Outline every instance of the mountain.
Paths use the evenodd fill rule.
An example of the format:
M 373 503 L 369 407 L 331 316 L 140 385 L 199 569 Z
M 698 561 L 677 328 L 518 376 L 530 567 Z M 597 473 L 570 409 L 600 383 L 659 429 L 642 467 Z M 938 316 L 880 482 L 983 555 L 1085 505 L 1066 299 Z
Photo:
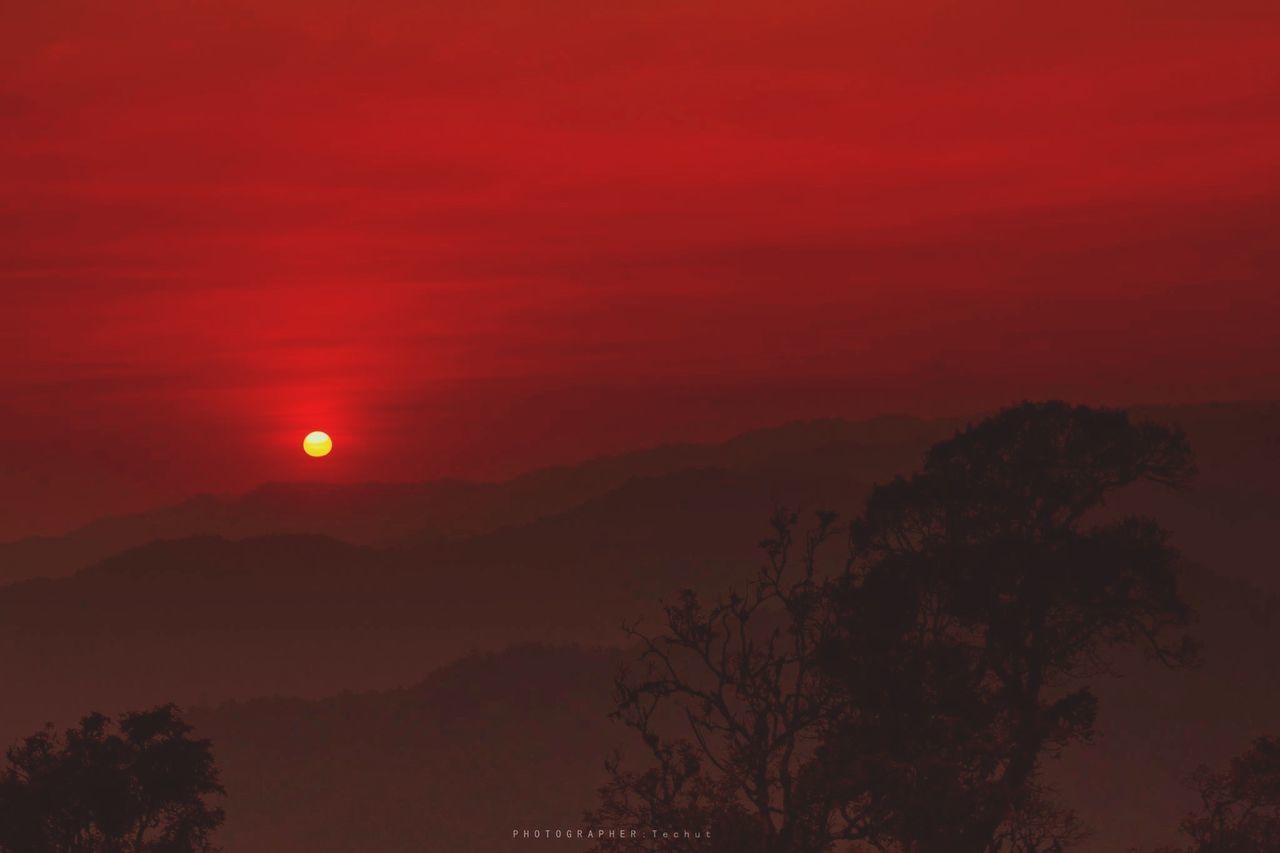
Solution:
M 485 749 L 483 736 L 458 734 L 458 752 L 439 766 L 428 755 L 449 745 L 425 739 L 399 757 L 374 723 L 342 727 L 344 716 L 377 722 L 390 714 L 404 730 L 435 706 L 482 718 L 509 702 L 498 743 L 531 750 L 560 708 L 598 709 L 598 696 L 577 706 L 567 693 L 502 692 L 507 647 L 525 643 L 619 646 L 622 621 L 655 616 L 659 600 L 686 586 L 714 592 L 743 581 L 761 558 L 756 547 L 777 504 L 855 512 L 872 484 L 912 470 L 931 441 L 949 433 L 957 423 L 889 418 L 869 422 L 813 421 L 753 432 L 724 443 L 661 448 L 537 472 L 500 484 L 437 483 L 414 486 L 269 486 L 239 498 L 205 499 L 129 519 L 105 520 L 65 539 L 86 555 L 105 548 L 75 573 L 0 586 L 0 678 L 8 689 L 0 713 L 0 741 L 53 721 L 64 725 L 91 708 L 111 712 L 166 701 L 205 706 L 236 700 L 200 717 L 225 752 L 232 799 L 234 850 L 288 850 L 284 838 L 312 838 L 316 849 L 422 849 L 423 825 L 446 834 L 463 825 L 412 817 L 425 796 L 441 798 L 441 815 L 468 815 L 472 827 L 496 822 L 460 804 L 490 796 L 453 778 L 471 753 L 480 767 L 512 767 Z M 1196 673 L 1168 673 L 1141 661 L 1124 662 L 1125 677 L 1105 684 L 1098 745 L 1068 753 L 1052 772 L 1060 787 L 1112 845 L 1163 840 L 1186 800 L 1177 779 L 1201 761 L 1220 763 L 1280 717 L 1280 609 L 1271 538 L 1280 505 L 1280 404 L 1260 403 L 1149 409 L 1139 414 L 1186 427 L 1201 469 L 1193 487 L 1175 492 L 1144 487 L 1118 497 L 1110 511 L 1150 511 L 1167 524 L 1186 555 L 1188 596 L 1200 612 L 1207 663 Z M 583 723 L 582 749 L 545 735 L 576 775 L 550 780 L 544 759 L 527 754 L 497 801 L 505 814 L 534 803 L 530 819 L 576 817 L 597 780 L 605 736 Z M 368 799 L 340 775 L 367 760 L 358 778 L 404 779 L 401 789 L 366 783 Z M 301 779 L 276 752 L 317 753 Z M 472 676 L 493 689 L 449 699 Z M 490 839 L 472 834 L 466 844 L 442 848 L 484 850 Z M 553 653 L 547 668 L 579 665 Z M 592 685 L 608 676 L 582 663 Z M 520 786 L 546 786 L 546 800 Z
M 670 445 L 539 470 L 497 484 L 450 480 L 421 483 L 271 483 L 239 496 L 200 496 L 149 512 L 101 519 L 60 537 L 33 537 L 0 545 L 0 583 L 28 578 L 65 576 L 116 553 L 157 540 L 213 534 L 231 539 L 280 534 L 320 534 L 352 544 L 381 545 L 472 536 L 556 515 L 615 489 L 635 478 L 654 477 L 695 468 L 717 468 L 753 474 L 765 481 L 771 497 L 808 506 L 828 504 L 857 505 L 847 484 L 877 482 L 914 468 L 929 445 L 964 423 L 964 419 L 921 420 L 907 417 L 884 417 L 857 422 L 829 418 L 752 431 L 723 443 Z M 1238 575 L 1279 590 L 1271 562 L 1260 563 L 1258 547 L 1280 507 L 1280 402 L 1134 408 L 1135 415 L 1185 426 L 1201 460 L 1202 480 L 1184 493 L 1143 496 L 1145 507 L 1153 499 L 1163 512 L 1192 519 L 1195 532 L 1184 545 L 1199 559 L 1238 563 Z
M 446 484 L 391 489 L 443 504 L 450 488 L 485 495 L 417 520 L 388 490 L 360 486 L 267 488 L 217 507 L 155 513 L 149 519 L 219 518 L 230 534 L 186 536 L 132 547 L 65 578 L 27 580 L 0 588 L 0 678 L 15 688 L 0 710 L 0 737 L 52 720 L 64 721 L 90 705 L 121 707 L 169 698 L 185 703 L 279 693 L 316 697 L 342 689 L 379 690 L 409 683 L 463 653 L 524 641 L 615 643 L 621 622 L 656 612 L 656 602 L 684 585 L 717 590 L 745 578 L 756 563 L 770 512 L 779 503 L 854 513 L 872 483 L 912 469 L 932 437 L 954 425 L 898 417 L 857 423 L 826 419 L 756 431 L 718 445 L 660 448 L 534 473 L 502 485 Z M 1118 501 L 1117 509 L 1155 510 L 1193 562 L 1269 593 L 1280 591 L 1268 536 L 1280 506 L 1280 404 L 1229 404 L 1154 410 L 1142 414 L 1185 425 L 1200 459 L 1200 481 L 1187 491 L 1141 490 Z M 315 533 L 229 538 L 285 518 L 351 518 L 341 530 L 353 538 L 396 538 L 395 546 L 362 545 Z M 387 520 L 376 537 L 372 521 L 385 511 Z
M 617 652 L 524 646 L 495 655 L 472 656 L 441 669 L 413 687 L 368 694 L 346 694 L 317 701 L 262 699 L 193 711 L 188 717 L 201 734 L 211 738 L 229 795 L 229 819 L 217 841 L 237 853 L 323 853 L 359 850 L 412 853 L 425 850 L 490 852 L 511 849 L 512 829 L 579 826 L 583 811 L 594 804 L 605 757 L 622 742 L 623 730 L 608 719 L 613 677 L 621 660 Z
M 609 720 L 612 678 L 628 652 L 522 645 L 501 652 L 464 657 L 408 688 L 308 700 L 279 698 L 234 702 L 193 711 L 189 716 L 202 735 L 212 738 L 228 791 L 228 824 L 220 840 L 235 853 L 325 853 L 363 849 L 410 852 L 425 849 L 495 851 L 510 849 L 512 829 L 580 827 L 583 812 L 597 804 L 597 787 L 605 780 L 604 757 L 618 747 L 637 769 L 647 766 L 629 730 Z M 1280 659 L 1275 655 L 1280 601 L 1193 567 L 1186 578 L 1188 595 L 1199 603 L 1205 664 L 1194 671 L 1170 670 L 1136 658 L 1119 662 L 1119 677 L 1095 679 L 1101 702 L 1098 742 L 1071 748 L 1061 760 L 1047 762 L 1047 779 L 1093 828 L 1089 850 L 1151 849 L 1176 840 L 1178 820 L 1195 802 L 1182 781 L 1198 762 L 1220 763 L 1280 720 Z
M 517 641 L 613 643 L 624 620 L 655 612 L 657 600 L 684 585 L 719 588 L 751 572 L 770 511 L 767 483 L 720 469 L 695 469 L 635 481 L 559 515 L 473 537 L 418 542 L 391 550 L 352 545 L 322 536 L 284 535 L 237 540 L 205 536 L 155 542 L 124 552 L 66 578 L 27 580 L 0 588 L 0 679 L 14 688 L 0 711 L 0 734 L 20 731 L 49 719 L 64 720 L 89 705 L 128 706 L 170 698 L 185 703 L 277 693 L 316 696 L 342 689 L 380 689 L 411 683 L 428 671 L 472 650 L 495 649 Z
M 59 537 L 32 537 L 0 545 L 0 583 L 30 578 L 64 576 L 121 551 L 156 540 L 212 535 L 233 539 L 282 534 L 320 534 L 352 544 L 389 545 L 411 539 L 443 539 L 474 535 L 551 516 L 604 494 L 635 478 L 652 477 L 703 466 L 774 473 L 781 488 L 798 469 L 819 474 L 832 454 L 844 454 L 867 475 L 891 475 L 890 459 L 910 466 L 925 446 L 948 431 L 948 423 L 899 418 L 882 418 L 857 423 L 829 419 L 752 432 L 719 445 L 671 445 L 539 470 L 497 484 L 450 480 L 421 483 L 271 483 L 239 496 L 198 496 L 178 504 L 143 513 L 105 518 Z

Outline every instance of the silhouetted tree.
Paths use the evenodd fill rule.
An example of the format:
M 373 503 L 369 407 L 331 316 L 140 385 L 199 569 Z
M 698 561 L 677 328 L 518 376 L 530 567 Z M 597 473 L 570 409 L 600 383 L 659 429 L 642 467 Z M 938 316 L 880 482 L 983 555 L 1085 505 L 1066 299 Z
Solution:
M 617 717 L 639 731 L 657 766 L 636 774 L 614 761 L 597 818 L 656 826 L 710 826 L 716 848 L 774 853 L 808 853 L 845 847 L 932 853 L 1054 852 L 1081 838 L 1075 815 L 1058 808 L 1038 777 L 1042 758 L 1092 734 L 1097 701 L 1082 680 L 1105 670 L 1109 649 L 1137 644 L 1172 666 L 1191 660 L 1193 649 L 1181 632 L 1190 615 L 1176 592 L 1175 553 L 1154 521 L 1138 518 L 1103 521 L 1096 512 L 1113 491 L 1142 480 L 1177 486 L 1192 473 L 1190 452 L 1182 434 L 1151 424 L 1133 424 L 1125 413 L 1048 403 L 1015 406 L 933 447 L 920 473 L 874 489 L 864 513 L 849 526 L 850 552 L 841 572 L 818 572 L 817 549 L 836 529 L 826 514 L 807 538 L 798 570 L 787 570 L 794 515 L 775 521 L 777 535 L 765 544 L 771 561 L 747 591 L 705 608 L 689 590 L 666 612 L 665 632 L 653 637 L 634 632 L 642 647 L 642 670 L 620 678 Z M 674 849 L 627 840 L 604 850 Z
M 775 536 L 762 544 L 770 560 L 753 583 L 706 608 L 694 592 L 685 589 L 674 604 L 666 605 L 666 632 L 652 637 L 633 626 L 627 632 L 642 645 L 640 673 L 624 672 L 617 682 L 619 703 L 614 716 L 638 731 L 657 765 L 640 773 L 625 771 L 615 756 L 609 763 L 611 781 L 602 789 L 603 805 L 589 817 L 595 823 L 709 832 L 711 840 L 630 838 L 603 843 L 601 850 L 625 851 L 689 849 L 747 853 L 824 848 L 836 840 L 864 838 L 874 831 L 858 814 L 842 814 L 829 786 L 819 783 L 827 774 L 819 747 L 843 699 L 818 667 L 818 652 L 832 637 L 827 581 L 816 571 L 819 548 L 834 531 L 834 515 L 824 514 L 803 542 L 799 570 L 792 564 L 794 513 L 781 512 L 774 518 Z M 669 739 L 660 734 L 680 723 L 686 736 Z
M 1280 848 L 1280 738 L 1264 737 L 1254 741 L 1249 750 L 1232 760 L 1227 770 L 1214 772 L 1202 764 L 1190 779 L 1200 798 L 1200 809 L 1183 820 L 1182 830 L 1193 842 L 1190 847 L 1182 848 L 1182 853 L 1272 853 Z
M 993 853 L 1062 853 L 1087 839 L 1089 833 L 1074 811 L 1062 808 L 1054 802 L 1052 791 L 1037 784 L 1026 785 L 1013 803 L 1011 812 L 997 830 L 988 848 Z
M 1014 406 L 930 449 L 921 472 L 873 490 L 864 513 L 851 527 L 851 569 L 835 585 L 841 628 L 825 669 L 844 684 L 850 700 L 832 747 L 882 815 L 907 850 L 976 853 L 990 849 L 1036 779 L 1042 758 L 1093 734 L 1097 700 L 1083 680 L 1105 670 L 1110 649 L 1135 644 L 1169 665 L 1186 664 L 1195 652 L 1183 631 L 1190 616 L 1176 589 L 1176 554 L 1156 522 L 1135 516 L 1103 521 L 1098 511 L 1110 494 L 1139 480 L 1177 486 L 1192 474 L 1191 454 L 1183 434 L 1151 424 L 1133 424 L 1125 413 L 1050 403 Z
M 8 764 L 0 776 L 0 850 L 10 853 L 191 853 L 213 851 L 209 836 L 224 821 L 223 811 L 209 804 L 210 797 L 223 794 L 209 741 L 190 738 L 190 727 L 182 720 L 175 705 L 165 705 L 149 711 L 124 714 L 114 723 L 102 714 L 92 714 L 61 736 L 51 729 L 34 734 L 8 751 Z

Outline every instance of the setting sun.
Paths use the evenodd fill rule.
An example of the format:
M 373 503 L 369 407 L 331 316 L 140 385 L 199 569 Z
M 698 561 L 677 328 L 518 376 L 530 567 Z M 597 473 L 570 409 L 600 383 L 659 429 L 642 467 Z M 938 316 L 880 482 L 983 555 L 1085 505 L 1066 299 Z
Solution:
M 313 431 L 306 436 L 303 441 L 303 449 L 309 456 L 316 457 L 322 457 L 326 456 L 331 452 L 333 444 L 332 440 L 328 434 L 322 431 Z

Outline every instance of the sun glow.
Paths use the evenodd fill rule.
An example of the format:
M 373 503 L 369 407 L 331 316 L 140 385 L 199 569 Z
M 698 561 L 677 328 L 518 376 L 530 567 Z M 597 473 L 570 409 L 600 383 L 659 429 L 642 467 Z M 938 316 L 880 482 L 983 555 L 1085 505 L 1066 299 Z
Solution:
M 331 452 L 333 444 L 332 440 L 328 434 L 322 431 L 313 431 L 306 435 L 302 443 L 303 449 L 309 456 L 316 457 L 322 457 L 326 456 Z

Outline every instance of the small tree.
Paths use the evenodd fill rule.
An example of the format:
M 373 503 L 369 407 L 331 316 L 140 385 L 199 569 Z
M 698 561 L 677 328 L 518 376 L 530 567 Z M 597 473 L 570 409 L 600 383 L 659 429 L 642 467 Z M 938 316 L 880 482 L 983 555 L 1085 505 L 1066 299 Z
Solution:
M 124 714 L 114 723 L 102 714 L 91 714 L 60 737 L 52 728 L 32 735 L 8 751 L 8 765 L 0 775 L 0 851 L 11 853 L 203 853 L 214 850 L 209 837 L 225 818 L 221 809 L 209 805 L 208 798 L 223 794 L 209 741 L 190 738 L 190 728 L 171 704 L 148 711 Z
M 1215 772 L 1202 765 L 1193 774 L 1191 781 L 1199 796 L 1201 809 L 1183 819 L 1182 830 L 1193 842 L 1184 853 L 1266 853 L 1280 849 L 1280 738 L 1264 737 L 1255 740 L 1248 751 L 1232 760 L 1227 769 Z

